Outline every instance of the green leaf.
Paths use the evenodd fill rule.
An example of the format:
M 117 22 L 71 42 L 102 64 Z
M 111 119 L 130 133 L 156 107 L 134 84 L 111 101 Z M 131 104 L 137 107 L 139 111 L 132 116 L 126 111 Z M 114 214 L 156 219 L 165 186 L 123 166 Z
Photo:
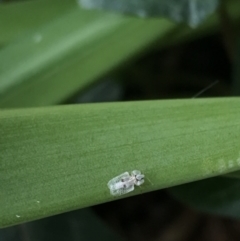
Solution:
M 8 228 L 0 229 L 0 240 L 8 241 L 23 240 L 26 236 L 28 240 L 47 241 L 51 241 L 56 240 L 60 241 L 73 240 L 89 241 L 98 240 L 110 241 L 114 240 L 118 241 L 122 240 L 118 235 L 113 232 L 100 218 L 96 216 L 90 208 L 84 209 L 66 213 L 35 221 L 22 225 L 18 225 Z M 24 229 L 24 233 L 23 235 L 22 229 Z
M 92 83 L 96 80 L 119 67 L 124 67 L 135 57 L 147 50 L 156 42 L 161 48 L 174 43 L 191 39 L 211 33 L 217 30 L 218 26 L 216 15 L 203 25 L 195 30 L 182 26 L 177 26 L 166 19 L 141 19 L 104 12 L 91 11 L 79 9 L 75 1 L 67 4 L 64 0 L 65 11 L 54 0 L 56 9 L 54 13 L 54 4 L 49 1 L 38 2 L 34 1 L 23 3 L 28 5 L 24 11 L 22 6 L 20 15 L 15 15 L 18 8 L 11 4 L 6 12 L 4 7 L 0 6 L 0 37 L 7 35 L 6 39 L 15 39 L 0 49 L 0 107 L 22 107 L 51 105 L 61 103 L 81 89 Z M 230 13 L 236 23 L 239 19 L 240 13 L 239 1 L 229 1 Z M 43 11 L 46 15 L 46 19 L 38 14 Z M 8 37 L 8 29 L 14 29 Z M 17 20 L 9 16 L 18 16 Z
M 107 182 L 114 177 L 126 171 L 139 170 L 145 174 L 146 181 L 141 188 L 136 187 L 134 191 L 119 198 L 159 189 L 239 170 L 240 147 L 240 98 L 218 98 L 216 99 L 204 99 L 132 102 L 97 104 L 89 104 L 10 110 L 1 110 L 0 115 L 0 214 L 0 226 L 7 226 L 105 202 L 117 199 L 111 196 L 107 187 Z
M 82 6 L 86 8 L 97 8 L 104 9 L 113 10 L 126 13 L 131 13 L 141 17 L 152 16 L 157 16 L 169 18 L 177 22 L 187 22 L 191 26 L 196 26 L 200 24 L 207 16 L 215 11 L 219 4 L 219 0 L 147 0 L 104 0 L 79 0 Z
M 40 28 L 26 34 L 20 39 L 9 44 L 0 50 L 0 59 L 3 60 L 0 66 L 0 107 L 9 107 L 42 106 L 60 103 L 80 89 L 119 65 L 134 55 L 144 50 L 143 49 L 161 36 L 165 36 L 168 32 L 175 28 L 175 25 L 165 20 L 152 20 L 146 21 L 128 17 L 106 13 L 88 11 L 80 9 L 75 7 L 55 20 L 47 24 Z
M 75 7 L 76 9 L 76 4 L 74 0 L 62 0 L 60 5 L 58 0 L 52 0 L 50 1 L 46 0 L 36 1 L 31 1 L 13 2 L 9 4 L 4 4 L 0 5 L 0 45 L 7 45 L 9 41 L 16 39 L 29 32 L 30 31 L 36 32 L 45 24 L 49 24 L 57 18 L 65 14 Z
M 169 189 L 169 192 L 175 197 L 181 201 L 193 207 L 206 212 L 234 218 L 240 218 L 240 195 L 239 191 L 240 187 L 240 179 L 235 179 L 220 177 L 218 177 L 196 182 L 174 187 Z

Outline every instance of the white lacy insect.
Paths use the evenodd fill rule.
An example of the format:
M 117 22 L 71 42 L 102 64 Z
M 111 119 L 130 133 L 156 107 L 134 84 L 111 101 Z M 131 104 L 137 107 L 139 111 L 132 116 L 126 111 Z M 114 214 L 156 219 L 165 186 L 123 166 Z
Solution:
M 107 185 L 110 190 L 110 194 L 114 196 L 117 196 L 125 194 L 134 190 L 134 185 L 139 186 L 144 183 L 144 177 L 145 177 L 140 171 L 136 170 L 135 170 L 131 172 L 131 174 L 130 176 L 129 172 L 122 173 L 122 174 L 110 180 Z

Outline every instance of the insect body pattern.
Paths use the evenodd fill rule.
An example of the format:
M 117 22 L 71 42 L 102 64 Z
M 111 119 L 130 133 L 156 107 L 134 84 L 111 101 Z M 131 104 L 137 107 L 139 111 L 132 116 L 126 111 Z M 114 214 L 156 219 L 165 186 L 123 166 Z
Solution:
M 135 170 L 131 172 L 131 176 L 129 173 L 129 172 L 122 173 L 122 174 L 110 180 L 107 185 L 110 190 L 110 194 L 114 196 L 118 196 L 123 195 L 134 190 L 134 185 L 139 186 L 144 183 L 144 177 L 145 177 L 140 171 L 136 170 Z

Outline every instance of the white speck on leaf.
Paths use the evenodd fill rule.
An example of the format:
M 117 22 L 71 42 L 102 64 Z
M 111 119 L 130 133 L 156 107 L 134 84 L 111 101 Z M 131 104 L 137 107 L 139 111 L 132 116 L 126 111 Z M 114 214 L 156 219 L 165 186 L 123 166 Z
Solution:
M 220 159 L 218 162 L 218 169 L 220 173 L 224 172 L 226 169 L 226 165 L 223 159 Z
M 237 160 L 238 165 L 240 166 L 240 156 Z
M 17 218 L 20 218 L 20 215 L 16 215 Z
M 233 160 L 229 160 L 228 163 L 228 167 L 231 168 L 235 165 L 234 164 Z
M 38 33 L 34 35 L 33 38 L 34 42 L 36 43 L 40 43 L 41 42 L 43 38 L 41 34 Z

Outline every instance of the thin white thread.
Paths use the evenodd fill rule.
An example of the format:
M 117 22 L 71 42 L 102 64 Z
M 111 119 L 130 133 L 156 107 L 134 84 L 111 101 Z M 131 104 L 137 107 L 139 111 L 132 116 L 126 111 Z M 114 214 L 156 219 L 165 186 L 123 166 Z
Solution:
M 192 97 L 193 99 L 198 97 L 209 89 L 211 88 L 218 83 L 219 83 L 219 80 L 216 80 L 216 81 L 212 83 L 202 90 L 200 91 Z

